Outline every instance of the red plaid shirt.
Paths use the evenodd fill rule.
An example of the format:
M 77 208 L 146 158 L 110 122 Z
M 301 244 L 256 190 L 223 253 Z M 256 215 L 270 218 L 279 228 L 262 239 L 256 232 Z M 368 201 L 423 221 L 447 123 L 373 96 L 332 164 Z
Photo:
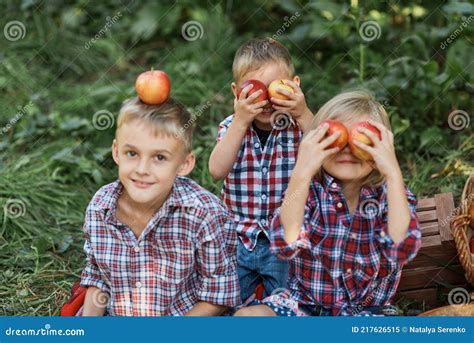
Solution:
M 115 216 L 118 198 L 123 187 L 119 181 L 104 186 L 94 196 L 87 209 L 84 228 L 86 239 L 84 249 L 87 256 L 87 264 L 82 274 L 81 286 L 97 286 L 109 295 L 107 309 L 108 315 L 144 316 L 182 315 L 189 311 L 197 302 L 202 301 L 232 307 L 240 304 L 240 293 L 236 265 L 236 236 L 230 214 L 218 198 L 189 179 L 178 176 L 168 199 L 152 218 L 138 239 L 129 227 L 119 222 Z
M 264 147 L 262 146 L 255 130 L 251 126 L 247 129 L 236 161 L 231 171 L 225 179 L 221 195 L 224 201 L 233 214 L 237 232 L 242 242 L 249 251 L 253 251 L 259 233 L 263 232 L 265 235 L 269 236 L 270 223 L 276 210 L 281 204 L 283 191 L 287 188 L 292 170 L 295 164 L 299 143 L 302 136 L 302 132 L 298 125 L 292 121 L 286 129 L 274 128 L 271 132 Z M 235 116 L 231 115 L 219 124 L 217 141 L 221 141 Z
M 284 231 L 277 213 L 272 224 L 273 230 L 271 250 L 282 258 L 291 259 L 289 286 L 292 298 L 302 304 L 318 304 L 332 310 L 333 315 L 355 315 L 362 311 L 363 307 L 389 304 L 396 291 L 400 278 L 403 265 L 415 257 L 421 245 L 421 233 L 416 214 L 416 197 L 406 189 L 411 215 L 407 236 L 402 242 L 395 244 L 388 234 L 387 216 L 388 210 L 386 184 L 380 187 L 362 187 L 359 204 L 351 218 L 341 187 L 331 176 L 323 172 L 323 183 L 313 181 L 311 185 L 302 228 L 298 240 L 288 245 L 284 239 Z

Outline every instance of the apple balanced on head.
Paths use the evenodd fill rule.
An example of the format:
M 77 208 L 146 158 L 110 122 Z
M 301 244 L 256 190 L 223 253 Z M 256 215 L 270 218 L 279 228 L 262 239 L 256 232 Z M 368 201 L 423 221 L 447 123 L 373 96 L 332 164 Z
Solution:
M 169 97 L 171 89 L 171 84 L 170 80 L 168 76 L 163 70 L 152 70 L 141 73 L 138 77 L 135 84 L 136 92 L 139 98 L 145 103 L 151 105 L 159 105 L 165 102 Z
M 351 131 L 349 132 L 346 127 L 343 123 L 337 120 L 326 120 L 321 124 L 327 123 L 329 127 L 326 134 L 329 136 L 338 131 L 340 132 L 340 136 L 328 147 L 331 148 L 337 147 L 341 150 L 348 144 L 352 154 L 359 159 L 367 161 L 372 160 L 372 156 L 368 153 L 357 147 L 353 142 L 356 140 L 364 143 L 368 145 L 373 146 L 373 142 L 368 136 L 363 133 L 358 131 L 359 128 L 366 128 L 375 133 L 381 141 L 381 135 L 379 130 L 375 127 L 367 122 L 358 122 L 353 125 Z

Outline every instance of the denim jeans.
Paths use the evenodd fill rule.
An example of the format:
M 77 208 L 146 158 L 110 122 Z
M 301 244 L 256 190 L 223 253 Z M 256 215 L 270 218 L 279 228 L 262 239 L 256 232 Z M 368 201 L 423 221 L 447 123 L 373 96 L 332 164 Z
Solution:
M 270 251 L 270 242 L 263 232 L 258 237 L 256 246 L 253 251 L 248 251 L 239 239 L 237 251 L 237 269 L 240 285 L 242 302 L 245 302 L 254 292 L 257 285 L 263 281 L 265 289 L 264 296 L 270 296 L 276 289 L 287 288 L 288 272 L 288 261 L 280 259 Z

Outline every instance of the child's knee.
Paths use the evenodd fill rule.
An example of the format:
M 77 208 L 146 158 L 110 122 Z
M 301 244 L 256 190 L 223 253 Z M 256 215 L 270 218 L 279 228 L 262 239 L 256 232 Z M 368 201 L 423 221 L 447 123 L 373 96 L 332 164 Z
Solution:
M 251 306 L 242 308 L 235 313 L 234 316 L 276 316 L 276 315 L 271 308 L 265 305 L 254 305 L 256 306 Z

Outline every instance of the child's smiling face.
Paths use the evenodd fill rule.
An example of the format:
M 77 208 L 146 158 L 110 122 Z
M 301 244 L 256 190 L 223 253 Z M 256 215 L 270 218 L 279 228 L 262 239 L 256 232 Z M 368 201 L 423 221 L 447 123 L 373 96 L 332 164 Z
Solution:
M 342 151 L 340 151 L 323 163 L 324 170 L 332 176 L 344 183 L 355 182 L 361 181 L 371 173 L 373 169 L 369 162 L 359 159 L 352 154 L 347 144 Z M 370 116 L 360 116 L 356 119 L 349 122 L 342 121 L 350 133 L 354 124 L 359 121 L 369 120 Z
M 235 97 L 239 86 L 244 82 L 251 79 L 261 81 L 267 88 L 272 81 L 279 79 L 291 79 L 298 84 L 300 83 L 298 75 L 292 78 L 288 69 L 282 62 L 269 62 L 257 69 L 246 73 L 239 82 L 238 84 L 232 83 L 232 89 Z M 256 123 L 262 128 L 270 130 L 272 129 L 271 116 L 274 110 L 270 103 L 265 107 L 263 112 L 258 115 L 255 119 Z
M 119 178 L 128 196 L 137 206 L 160 207 L 169 195 L 176 177 L 187 175 L 194 168 L 194 154 L 185 152 L 184 145 L 180 140 L 172 135 L 161 133 L 155 134 L 148 123 L 141 120 L 131 120 L 118 129 L 112 148 L 114 160 L 118 166 L 119 172 Z

